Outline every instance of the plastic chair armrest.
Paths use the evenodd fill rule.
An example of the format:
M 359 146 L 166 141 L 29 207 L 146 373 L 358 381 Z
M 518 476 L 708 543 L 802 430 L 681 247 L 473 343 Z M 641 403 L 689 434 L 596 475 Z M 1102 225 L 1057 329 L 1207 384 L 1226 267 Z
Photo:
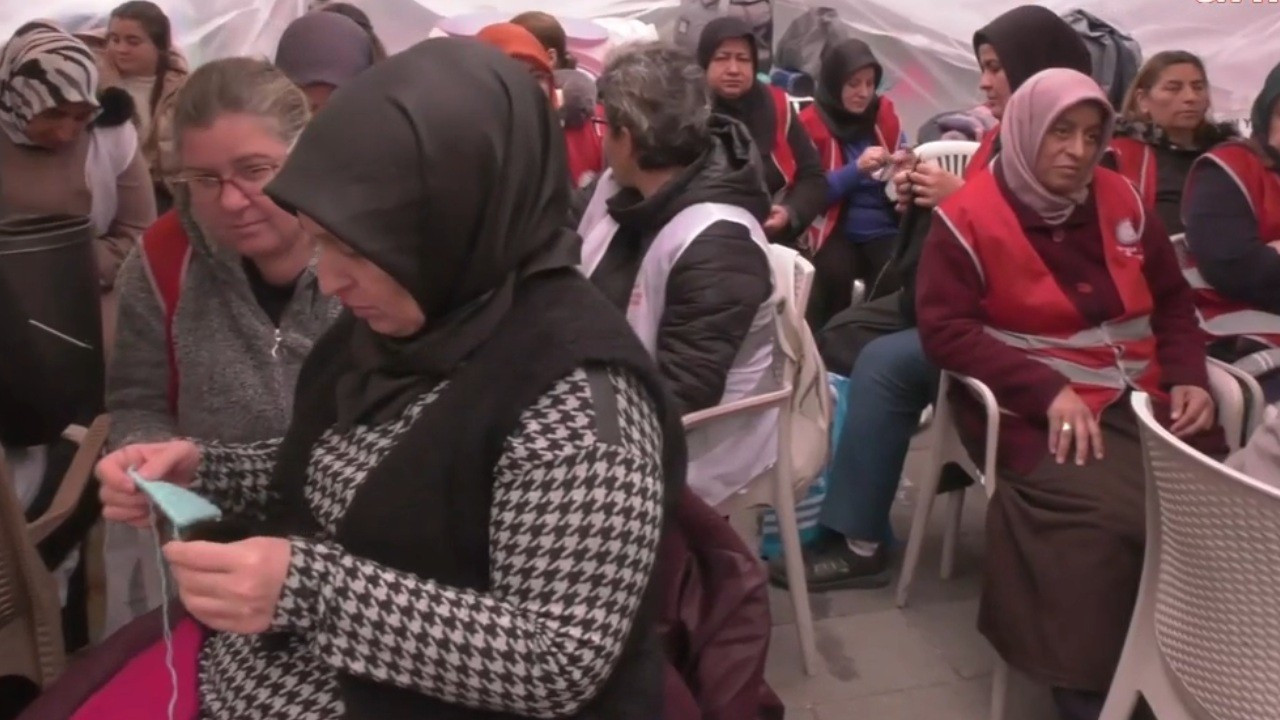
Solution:
M 759 412 L 777 407 L 781 407 L 791 398 L 792 388 L 789 384 L 778 390 L 710 408 L 685 415 L 682 419 L 685 431 L 691 430 L 715 420 L 730 416 L 754 412 Z
M 63 432 L 63 437 L 78 443 L 79 447 L 52 500 L 49 508 L 38 518 L 28 524 L 28 534 L 33 545 L 40 543 L 62 524 L 75 509 L 89 484 L 96 463 L 106 442 L 109 426 L 109 417 L 105 414 L 97 417 L 88 429 L 73 425 Z

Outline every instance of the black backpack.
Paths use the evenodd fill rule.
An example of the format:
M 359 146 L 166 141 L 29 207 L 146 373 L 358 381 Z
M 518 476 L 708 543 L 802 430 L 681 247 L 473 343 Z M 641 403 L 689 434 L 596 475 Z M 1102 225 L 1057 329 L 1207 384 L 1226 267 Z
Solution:
M 1093 77 L 1102 88 L 1115 108 L 1121 108 L 1128 89 L 1137 75 L 1143 61 L 1141 46 L 1131 36 L 1084 10 L 1078 9 L 1061 16 L 1077 32 L 1090 51 L 1093 67 Z
M 812 94 L 812 79 L 819 77 L 822 53 L 828 47 L 853 36 L 850 29 L 842 22 L 835 9 L 828 7 L 819 7 L 808 10 L 793 21 L 779 39 L 775 55 L 775 67 L 802 74 L 811 80 L 808 94 Z

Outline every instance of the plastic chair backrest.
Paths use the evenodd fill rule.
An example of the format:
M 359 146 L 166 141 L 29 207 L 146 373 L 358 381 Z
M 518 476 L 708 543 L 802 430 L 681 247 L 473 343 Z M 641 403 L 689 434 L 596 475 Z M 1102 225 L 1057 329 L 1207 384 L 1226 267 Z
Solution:
M 915 148 L 914 153 L 919 161 L 935 161 L 945 170 L 954 175 L 962 177 L 971 159 L 981 144 L 977 142 L 960 140 L 941 140 L 922 144 Z
M 912 150 L 919 162 L 930 161 L 935 162 L 948 172 L 962 178 L 970 161 L 980 146 L 978 142 L 959 140 L 942 140 L 923 143 Z M 885 184 L 885 194 L 892 201 L 897 201 L 897 192 L 893 181 Z
M 8 462 L 0 449 L 0 677 L 17 676 L 26 678 L 42 689 L 50 684 L 62 669 L 65 660 L 61 622 L 61 608 L 55 581 L 44 565 L 28 532 L 28 524 L 18 499 Z
M 1170 240 L 1173 246 L 1181 268 L 1187 269 L 1191 262 L 1189 244 L 1184 233 L 1178 233 L 1170 236 Z
M 987 385 L 972 377 L 944 371 L 940 379 L 939 393 L 935 402 L 934 422 L 946 422 L 955 426 L 949 393 L 952 383 L 960 383 L 983 406 L 985 420 L 984 445 L 981 466 L 975 468 L 983 475 L 979 479 L 983 484 L 988 499 L 994 494 L 997 472 L 999 428 L 1001 413 L 995 394 Z
M 1263 421 L 1265 415 L 1266 401 L 1264 392 L 1256 376 L 1252 374 L 1247 369 L 1210 358 L 1209 366 L 1234 377 L 1242 392 L 1242 400 L 1243 426 L 1242 441 L 1246 444 L 1256 429 Z
M 1280 716 L 1280 622 L 1280 572 L 1276 571 L 1280 548 L 1280 489 L 1250 478 L 1206 457 L 1178 440 L 1154 420 L 1148 395 L 1135 392 L 1131 402 L 1139 422 L 1148 486 L 1147 566 L 1144 570 L 1144 584 L 1155 582 L 1155 593 L 1145 593 L 1153 608 L 1155 635 L 1160 655 L 1181 689 L 1217 720 L 1247 720 Z
M 1247 439 L 1248 434 L 1246 431 L 1248 406 L 1244 389 L 1234 374 L 1224 368 L 1222 364 L 1211 359 L 1208 364 L 1208 374 L 1211 394 L 1216 406 L 1218 423 L 1222 426 L 1228 446 L 1233 451 L 1238 450 Z

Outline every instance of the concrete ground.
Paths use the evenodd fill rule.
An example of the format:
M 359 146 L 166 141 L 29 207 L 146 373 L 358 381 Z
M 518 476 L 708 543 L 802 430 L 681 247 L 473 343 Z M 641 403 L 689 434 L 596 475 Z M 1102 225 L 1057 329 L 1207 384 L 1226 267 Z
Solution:
M 985 505 L 982 489 L 973 487 L 967 496 L 953 579 L 944 581 L 939 578 L 943 521 L 942 505 L 935 504 L 928 537 L 907 608 L 897 609 L 894 602 L 897 574 L 889 587 L 877 590 L 853 590 L 810 595 L 821 661 L 818 675 L 810 678 L 804 674 L 790 597 L 785 591 L 771 589 L 775 625 L 766 678 L 787 705 L 787 720 L 986 720 L 990 715 L 991 681 L 995 655 L 976 628 Z M 1053 720 L 1055 716 L 1046 691 L 1015 675 L 1011 681 L 1007 720 Z M 901 491 L 893 515 L 895 534 L 902 540 L 893 565 L 899 569 L 915 498 L 908 480 Z M 919 449 L 913 449 L 906 475 L 911 477 L 923 456 Z

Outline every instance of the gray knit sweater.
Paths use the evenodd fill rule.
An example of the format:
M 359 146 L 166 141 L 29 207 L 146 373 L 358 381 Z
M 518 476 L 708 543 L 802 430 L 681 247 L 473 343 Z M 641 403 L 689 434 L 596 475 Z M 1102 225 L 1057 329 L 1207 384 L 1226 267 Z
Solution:
M 122 265 L 116 285 L 120 295 L 118 323 L 113 360 L 107 376 L 107 408 L 112 418 L 111 440 L 112 446 L 179 436 L 238 443 L 281 437 L 288 426 L 297 376 L 302 362 L 316 340 L 338 314 L 339 304 L 321 294 L 312 270 L 304 271 L 277 329 L 255 299 L 238 257 L 206 240 L 189 216 L 183 215 L 183 225 L 191 241 L 192 251 L 174 321 L 174 335 L 180 380 L 177 419 L 170 413 L 168 399 L 168 367 L 163 309 L 137 250 Z

